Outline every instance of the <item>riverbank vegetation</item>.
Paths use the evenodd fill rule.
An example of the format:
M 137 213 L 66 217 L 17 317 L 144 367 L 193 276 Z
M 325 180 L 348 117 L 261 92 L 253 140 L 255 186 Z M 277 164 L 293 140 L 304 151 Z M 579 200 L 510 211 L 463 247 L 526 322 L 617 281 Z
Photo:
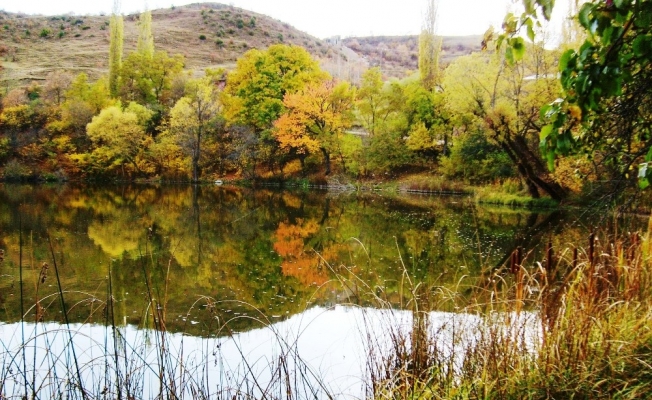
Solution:
M 369 334 L 369 381 L 373 388 L 373 397 L 383 399 L 429 398 L 446 399 L 542 399 L 561 398 L 604 399 L 648 399 L 652 384 L 652 330 L 648 321 L 652 316 L 652 280 L 650 258 L 650 229 L 643 235 L 610 241 L 591 234 L 586 249 L 569 248 L 558 252 L 549 244 L 544 259 L 525 263 L 517 250 L 503 268 L 485 272 L 482 280 L 462 276 L 457 287 L 427 286 L 411 282 L 406 276 L 405 306 L 412 310 L 411 326 L 407 329 L 399 323 L 405 321 L 389 313 L 384 329 L 389 328 L 390 344 L 382 343 L 380 331 Z M 432 309 L 456 309 L 457 315 L 444 320 L 428 311 Z M 472 300 L 459 294 L 473 292 Z M 382 294 L 377 297 L 380 304 L 386 304 Z M 468 314 L 479 318 L 470 320 Z
M 122 19 L 114 14 L 110 24 L 110 68 L 108 74 L 93 81 L 83 73 L 75 75 L 63 69 L 52 72 L 45 80 L 3 92 L 0 119 L 0 168 L 4 180 L 104 180 L 213 181 L 217 179 L 286 182 L 299 179 L 318 185 L 396 181 L 414 174 L 427 174 L 453 188 L 518 182 L 518 197 L 547 198 L 557 202 L 580 198 L 616 198 L 637 185 L 635 166 L 645 161 L 647 152 L 646 124 L 621 129 L 624 114 L 607 112 L 610 106 L 631 110 L 617 96 L 643 79 L 644 69 L 630 78 L 611 80 L 621 85 L 598 108 L 597 103 L 605 96 L 577 105 L 571 81 L 557 78 L 560 63 L 564 78 L 580 65 L 562 49 L 579 45 L 568 39 L 555 51 L 536 36 L 527 45 L 521 37 L 507 39 L 507 51 L 491 49 L 458 58 L 444 66 L 439 63 L 441 41 L 434 36 L 434 28 L 424 30 L 418 74 L 386 80 L 380 68 L 370 68 L 355 82 L 332 78 L 303 47 L 281 43 L 245 52 L 232 70 L 206 70 L 202 78 L 186 71 L 184 57 L 156 49 L 152 37 L 151 12 L 144 12 L 140 18 L 137 47 L 122 56 Z M 645 33 L 639 25 L 625 36 L 637 55 L 628 62 L 643 66 Z M 646 104 L 647 91 L 632 92 L 631 105 Z M 592 137 L 596 122 L 599 115 L 601 127 L 613 127 L 598 134 L 600 140 L 577 139 Z M 650 113 L 639 108 L 636 115 L 644 122 Z M 562 107 L 553 101 L 561 96 L 570 102 Z M 566 129 L 564 136 L 549 135 L 555 129 Z M 633 22 L 641 10 L 631 8 Z M 576 23 L 578 36 L 586 21 Z M 543 135 L 543 154 L 539 148 L 541 131 Z M 517 17 L 510 26 L 516 31 Z

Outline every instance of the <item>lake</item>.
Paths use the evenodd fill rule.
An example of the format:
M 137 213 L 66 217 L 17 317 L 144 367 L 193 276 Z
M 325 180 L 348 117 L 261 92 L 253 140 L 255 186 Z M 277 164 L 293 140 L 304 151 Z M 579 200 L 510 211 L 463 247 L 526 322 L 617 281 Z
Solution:
M 363 346 L 365 327 L 383 331 L 376 322 L 384 312 L 409 319 L 412 298 L 421 285 L 464 297 L 466 288 L 481 284 L 507 263 L 515 249 L 522 248 L 523 264 L 537 268 L 551 245 L 556 255 L 587 242 L 589 231 L 608 232 L 646 224 L 634 216 L 617 220 L 605 212 L 576 209 L 563 211 L 533 211 L 477 205 L 471 198 L 361 192 L 253 190 L 221 186 L 159 185 L 4 185 L 0 185 L 0 249 L 5 251 L 0 267 L 0 338 L 4 344 L 2 388 L 18 394 L 32 373 L 44 382 L 71 380 L 74 359 L 84 364 L 77 382 L 94 382 L 98 393 L 104 390 L 94 379 L 94 360 L 115 360 L 114 377 L 128 375 L 129 366 L 118 362 L 117 349 L 131 348 L 137 356 L 119 355 L 125 360 L 140 360 L 160 380 L 162 364 L 179 373 L 178 361 L 166 360 L 161 348 L 178 350 L 193 342 L 187 354 L 201 355 L 191 362 L 193 374 L 220 377 L 219 383 L 238 381 L 236 369 L 263 378 L 247 366 L 246 360 L 270 360 L 281 354 L 292 354 L 296 362 L 309 362 L 312 369 L 338 372 L 325 374 L 333 392 L 356 398 L 363 397 L 365 366 Z M 433 320 L 444 321 L 457 315 L 447 301 L 432 302 Z M 143 377 L 140 387 L 134 388 L 143 397 L 153 397 L 163 389 Z M 62 340 L 56 361 L 43 350 Z M 29 374 L 15 375 L 21 357 Z M 51 383 L 37 386 L 57 392 L 61 387 Z M 292 343 L 302 342 L 301 354 L 289 348 Z M 227 343 L 251 343 L 226 351 Z M 50 374 L 56 364 L 64 370 L 55 378 Z M 230 360 L 215 371 L 206 365 L 217 365 L 219 360 Z M 218 385 L 207 378 L 204 386 Z M 280 347 L 264 344 L 270 341 L 280 343 Z

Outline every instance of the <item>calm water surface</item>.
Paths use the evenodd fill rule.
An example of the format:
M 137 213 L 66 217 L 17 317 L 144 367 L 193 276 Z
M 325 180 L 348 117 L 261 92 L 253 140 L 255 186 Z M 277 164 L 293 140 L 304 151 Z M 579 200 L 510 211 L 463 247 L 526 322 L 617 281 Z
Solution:
M 542 260 L 541 247 L 550 240 L 557 249 L 586 241 L 587 230 L 597 225 L 601 217 L 583 211 L 534 213 L 529 211 L 478 206 L 466 197 L 406 196 L 357 193 L 299 192 L 239 189 L 213 186 L 77 186 L 72 184 L 59 186 L 0 185 L 0 248 L 6 252 L 0 267 L 0 319 L 9 322 L 20 320 L 19 265 L 22 261 L 24 304 L 42 303 L 42 311 L 30 310 L 26 318 L 57 321 L 61 318 L 54 264 L 55 259 L 72 322 L 103 322 L 102 306 L 112 292 L 117 320 L 146 328 L 146 307 L 153 303 L 164 310 L 166 330 L 203 335 L 214 329 L 205 317 L 207 306 L 222 319 L 232 319 L 231 330 L 242 331 L 257 327 L 262 320 L 277 321 L 302 312 L 314 305 L 328 306 L 339 303 L 366 305 L 369 292 L 381 293 L 400 307 L 400 289 L 406 275 L 416 282 L 443 285 L 455 283 L 461 274 L 480 277 L 480 271 L 501 265 L 516 247 L 523 246 L 531 262 Z M 360 286 L 342 285 L 341 280 L 359 281 Z M 257 318 L 237 318 L 246 315 Z
M 365 325 L 382 332 L 384 325 L 369 321 L 380 318 L 372 308 L 378 295 L 399 311 L 407 302 L 406 285 L 426 284 L 454 288 L 463 275 L 469 282 L 486 280 L 486 273 L 504 264 L 516 247 L 523 247 L 527 265 L 543 260 L 543 247 L 551 242 L 555 251 L 585 243 L 589 231 L 597 228 L 607 230 L 647 222 L 638 220 L 613 222 L 608 215 L 582 210 L 537 212 L 480 206 L 466 197 L 454 197 L 256 190 L 211 186 L 166 185 L 95 186 L 66 184 L 54 186 L 0 185 L 0 247 L 5 253 L 0 265 L 0 355 L 5 372 L 16 369 L 25 334 L 30 340 L 28 360 L 46 359 L 33 353 L 62 341 L 60 358 L 40 364 L 47 366 L 44 381 L 57 362 L 66 360 L 59 375 L 67 377 L 71 370 L 68 343 L 74 342 L 84 356 L 110 355 L 115 335 L 107 326 L 117 326 L 130 345 L 156 349 L 153 332 L 169 332 L 170 344 L 197 357 L 197 373 L 220 377 L 243 368 L 243 360 L 271 360 L 278 351 L 280 331 L 285 344 L 300 343 L 301 358 L 323 373 L 336 391 L 360 398 L 365 365 L 363 343 Z M 442 308 L 432 319 L 441 322 L 455 315 Z M 62 326 L 64 306 L 73 334 Z M 85 364 L 91 376 L 96 373 L 92 360 Z M 153 383 L 158 376 L 152 367 Z M 396 311 L 401 318 L 410 314 Z

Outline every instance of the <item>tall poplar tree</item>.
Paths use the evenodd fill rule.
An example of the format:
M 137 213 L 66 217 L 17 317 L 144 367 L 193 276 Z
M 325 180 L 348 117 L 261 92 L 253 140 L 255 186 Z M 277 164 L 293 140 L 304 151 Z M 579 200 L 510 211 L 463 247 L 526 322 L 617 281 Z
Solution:
M 419 39 L 419 69 L 423 87 L 430 91 L 434 90 L 439 80 L 439 58 L 441 50 L 442 42 L 441 38 L 436 36 L 436 26 L 438 14 L 437 5 L 435 0 L 428 0 L 424 23 Z
M 137 52 L 143 55 L 150 60 L 153 58 L 154 52 L 154 42 L 152 32 L 152 18 L 151 11 L 147 10 L 140 15 L 139 24 L 139 35 L 137 45 Z
M 117 97 L 119 89 L 119 77 L 122 60 L 124 25 L 122 16 L 119 15 L 120 9 L 120 0 L 115 0 L 112 14 L 110 20 L 110 37 L 109 60 L 109 89 L 112 97 Z

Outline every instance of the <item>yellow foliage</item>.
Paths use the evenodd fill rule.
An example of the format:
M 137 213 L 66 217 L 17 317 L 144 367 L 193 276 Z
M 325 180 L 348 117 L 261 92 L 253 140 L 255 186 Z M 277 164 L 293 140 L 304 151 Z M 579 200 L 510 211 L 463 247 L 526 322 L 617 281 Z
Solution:
M 346 84 L 335 85 L 332 81 L 327 83 L 310 85 L 300 92 L 286 95 L 283 102 L 287 110 L 274 124 L 274 135 L 279 142 L 282 149 L 287 152 L 293 151 L 297 154 L 312 154 L 323 148 L 331 152 L 338 148 L 340 134 L 351 125 L 351 110 L 354 94 L 353 90 Z

